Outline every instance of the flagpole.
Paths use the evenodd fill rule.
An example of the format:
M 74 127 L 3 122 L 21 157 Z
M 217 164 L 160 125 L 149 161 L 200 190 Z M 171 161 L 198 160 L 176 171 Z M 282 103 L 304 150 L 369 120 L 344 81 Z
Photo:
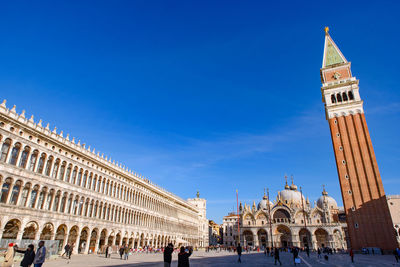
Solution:
M 304 225 L 306 232 L 306 237 L 307 235 L 306 241 L 307 239 L 307 244 L 306 244 L 308 247 L 309 239 L 308 241 L 308 236 L 307 232 L 308 234 L 307 227 L 306 218 L 304 204 L 302 190 L 301 185 L 300 187 L 301 199 L 302 203 L 303 215 L 304 221 Z
M 239 210 L 238 195 L 238 190 L 236 190 L 237 207 L 238 225 L 238 244 L 239 246 L 241 242 L 240 237 L 240 217 Z
M 273 242 L 272 227 L 271 214 L 270 205 L 269 194 L 269 190 L 267 187 L 267 202 L 268 200 L 267 206 L 268 204 L 269 218 L 270 233 L 271 241 L 271 253 L 273 250 L 274 246 Z

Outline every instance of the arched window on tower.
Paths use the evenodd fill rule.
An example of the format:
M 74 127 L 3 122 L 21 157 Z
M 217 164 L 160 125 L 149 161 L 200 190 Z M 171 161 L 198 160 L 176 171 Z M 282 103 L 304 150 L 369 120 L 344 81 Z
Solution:
M 34 171 L 34 170 L 36 163 L 39 151 L 38 153 L 38 150 L 35 150 L 32 154 L 30 158 L 29 169 L 30 171 Z
M 50 173 L 53 161 L 53 156 L 50 156 L 48 159 L 46 166 L 45 173 L 46 176 L 50 176 Z
M 3 184 L 1 190 L 0 203 L 6 203 L 7 201 L 8 196 L 10 189 L 11 183 L 11 179 L 7 179 Z
M 337 99 L 337 101 L 340 102 L 342 102 L 342 98 L 340 93 L 337 93 L 337 97 L 336 95 Z
M 350 92 L 349 90 L 348 95 L 348 96 L 350 100 L 354 100 L 354 96 L 351 90 Z
M 342 95 L 343 101 L 348 101 L 348 98 L 346 92 L 343 92 Z
M 332 103 L 336 103 L 336 98 L 334 94 L 332 94 L 331 97 L 331 101 Z

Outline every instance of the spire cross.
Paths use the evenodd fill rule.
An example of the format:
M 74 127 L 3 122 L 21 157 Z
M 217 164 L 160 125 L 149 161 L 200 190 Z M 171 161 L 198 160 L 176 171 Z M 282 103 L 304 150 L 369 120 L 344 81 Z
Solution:
M 291 179 L 292 185 L 294 184 L 294 180 L 293 175 L 291 175 Z
M 287 186 L 287 175 L 285 173 L 284 179 L 285 177 L 286 184 Z

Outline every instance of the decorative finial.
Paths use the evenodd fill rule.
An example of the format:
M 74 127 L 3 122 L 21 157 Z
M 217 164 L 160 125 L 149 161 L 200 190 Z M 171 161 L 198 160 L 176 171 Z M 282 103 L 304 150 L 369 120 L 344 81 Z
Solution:
M 30 115 L 32 116 L 30 117 L 29 121 L 33 123 L 34 121 L 34 115 Z
M 6 103 L 7 101 L 5 98 L 1 104 L 2 107 L 3 105 L 4 109 L 6 107 Z
M 327 196 L 325 195 L 329 195 L 328 194 L 325 189 L 325 185 L 324 184 L 322 185 L 323 189 L 322 195 Z
M 286 174 L 285 173 L 284 179 L 285 177 L 285 189 L 289 189 L 288 183 L 287 182 L 287 178 L 288 178 Z
M 200 196 L 199 191 L 197 191 L 196 197 L 199 198 Z
M 329 35 L 329 27 L 327 26 L 323 29 L 325 30 L 325 34 L 328 35 Z
M 294 178 L 292 174 L 291 176 L 291 183 L 293 186 L 294 182 Z

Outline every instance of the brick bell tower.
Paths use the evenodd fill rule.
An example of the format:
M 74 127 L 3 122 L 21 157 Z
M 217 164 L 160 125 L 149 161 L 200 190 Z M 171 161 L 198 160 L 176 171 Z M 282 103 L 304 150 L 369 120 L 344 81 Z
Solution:
M 351 69 L 351 63 L 347 61 L 328 33 L 329 28 L 325 27 L 325 41 L 322 67 L 320 71 L 322 83 L 322 99 L 325 104 L 326 118 L 329 122 L 337 169 L 346 216 L 351 247 L 355 250 L 359 250 L 364 247 L 377 247 L 387 251 L 397 247 L 397 242 L 382 182 L 364 114 L 363 103 L 359 94 L 359 80 L 352 76 Z

